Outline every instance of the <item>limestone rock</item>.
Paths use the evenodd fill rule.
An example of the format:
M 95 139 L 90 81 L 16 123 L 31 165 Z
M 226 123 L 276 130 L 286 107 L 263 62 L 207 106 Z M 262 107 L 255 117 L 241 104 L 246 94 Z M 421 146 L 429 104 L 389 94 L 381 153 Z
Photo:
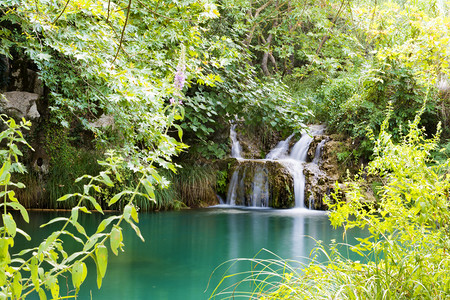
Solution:
M 36 102 L 40 96 L 34 93 L 15 91 L 4 93 L 0 100 L 0 106 L 1 112 L 6 114 L 20 119 L 24 118 L 28 120 L 34 120 L 39 119 L 40 115 L 38 111 Z
M 114 125 L 114 116 L 102 114 L 95 122 L 90 123 L 91 126 L 95 128 L 100 128 L 113 127 Z

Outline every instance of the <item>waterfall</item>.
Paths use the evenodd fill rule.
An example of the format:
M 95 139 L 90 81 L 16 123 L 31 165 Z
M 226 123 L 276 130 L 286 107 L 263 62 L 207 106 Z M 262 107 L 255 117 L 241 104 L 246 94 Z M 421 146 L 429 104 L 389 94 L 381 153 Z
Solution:
M 277 160 L 275 159 L 285 158 L 289 149 L 289 145 L 290 141 L 294 135 L 295 134 L 292 134 L 285 140 L 278 143 L 276 147 L 271 150 L 266 156 L 266 159 L 270 159 Z
M 317 165 L 319 164 L 321 156 L 322 150 L 322 149 L 324 145 L 328 140 L 329 139 L 323 139 L 317 146 L 315 152 L 314 158 L 312 162 L 313 163 Z
M 237 135 L 235 130 L 236 126 L 237 125 L 233 124 L 230 127 L 230 137 L 232 142 L 231 153 L 231 157 L 233 158 L 242 159 L 241 150 L 242 152 L 241 147 L 239 142 L 237 139 Z
M 240 170 L 239 166 L 234 172 L 231 179 L 229 184 L 229 188 L 227 194 L 226 204 L 233 205 L 233 206 L 236 205 L 236 201 L 237 195 L 239 188 L 239 182 L 240 184 L 239 175 L 239 168 Z
M 304 168 L 302 162 L 291 158 L 289 158 L 280 160 L 280 163 L 288 170 L 291 175 L 293 179 L 294 190 L 295 208 L 305 208 L 304 202 L 305 182 L 305 177 L 303 173 Z
M 251 206 L 256 207 L 268 207 L 269 197 L 269 190 L 268 179 L 267 168 L 261 167 L 256 169 L 254 177 L 252 184 L 252 188 L 253 192 L 251 198 Z
M 305 208 L 304 198 L 305 192 L 305 177 L 303 172 L 304 168 L 303 164 L 306 162 L 308 149 L 313 139 L 308 133 L 303 133 L 300 139 L 293 147 L 287 161 L 283 163 L 287 168 L 291 174 L 293 178 L 294 185 L 295 205 L 296 208 Z
M 307 157 L 307 153 L 309 149 L 309 145 L 310 145 L 313 139 L 311 135 L 307 133 L 303 133 L 300 139 L 293 147 L 290 154 L 290 158 L 302 162 L 306 162 Z
M 311 127 L 311 134 L 307 133 L 303 133 L 300 139 L 294 145 L 289 154 L 290 142 L 294 135 L 290 135 L 287 139 L 280 142 L 267 154 L 265 159 L 246 159 L 242 158 L 240 145 L 235 130 L 236 126 L 233 123 L 230 128 L 230 136 L 232 143 L 231 156 L 239 160 L 239 164 L 234 171 L 230 181 L 227 195 L 226 204 L 234 206 L 239 205 L 259 207 L 268 207 L 271 193 L 269 189 L 269 174 L 265 164 L 277 162 L 288 171 L 291 176 L 293 181 L 295 205 L 296 208 L 305 208 L 305 185 L 304 166 L 306 163 L 309 147 L 313 139 L 312 134 L 323 134 L 324 126 L 319 126 Z M 326 141 L 324 139 L 317 147 L 314 162 L 318 164 L 322 147 Z M 246 176 L 250 178 L 245 180 Z

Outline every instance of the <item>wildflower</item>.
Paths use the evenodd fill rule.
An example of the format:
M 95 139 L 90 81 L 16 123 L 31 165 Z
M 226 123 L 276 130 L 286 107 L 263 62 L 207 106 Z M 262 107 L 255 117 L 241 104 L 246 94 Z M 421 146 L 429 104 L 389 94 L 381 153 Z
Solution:
M 181 93 L 186 81 L 186 77 L 185 70 L 186 72 L 185 57 L 185 50 L 186 52 L 184 45 L 182 45 L 181 50 L 181 55 L 177 67 L 174 80 L 174 86 L 179 94 L 180 93 Z
M 170 98 L 169 102 L 170 100 L 170 104 L 174 104 L 175 103 L 175 99 L 173 97 L 171 98 Z
M 186 68 L 182 62 L 180 62 L 180 63 L 177 67 L 177 71 L 175 75 L 174 84 L 175 88 L 179 90 L 180 91 L 182 90 L 185 84 L 186 80 L 185 70 Z

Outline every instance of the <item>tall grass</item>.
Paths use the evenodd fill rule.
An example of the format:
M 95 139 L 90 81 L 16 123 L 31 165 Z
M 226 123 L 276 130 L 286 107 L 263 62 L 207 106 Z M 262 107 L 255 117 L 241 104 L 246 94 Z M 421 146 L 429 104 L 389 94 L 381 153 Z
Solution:
M 69 158 L 62 161 L 55 160 L 51 165 L 49 172 L 45 173 L 29 168 L 28 173 L 24 174 L 18 174 L 19 180 L 25 184 L 26 189 L 15 189 L 21 202 L 25 207 L 32 208 L 59 209 L 67 209 L 71 208 L 76 204 L 69 200 L 62 202 L 58 202 L 57 199 L 66 194 L 80 192 L 84 191 L 82 183 L 75 183 L 75 179 L 85 174 L 93 175 L 101 171 L 101 166 L 98 165 L 97 161 L 101 156 L 98 152 L 90 150 L 78 149 Z
M 178 172 L 171 177 L 173 188 L 181 201 L 189 207 L 201 207 L 217 203 L 216 190 L 218 171 L 213 166 L 209 165 L 185 164 L 178 171 Z

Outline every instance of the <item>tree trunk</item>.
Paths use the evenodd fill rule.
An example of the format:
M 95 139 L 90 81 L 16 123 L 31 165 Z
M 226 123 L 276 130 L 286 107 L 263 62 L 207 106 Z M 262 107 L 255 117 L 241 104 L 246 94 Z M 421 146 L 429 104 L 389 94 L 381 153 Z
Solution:
M 264 53 L 261 63 L 261 65 L 263 72 L 266 76 L 270 76 L 270 73 L 267 65 L 270 52 L 270 47 L 273 35 L 271 34 L 270 33 L 265 44 L 265 46 L 267 49 Z

